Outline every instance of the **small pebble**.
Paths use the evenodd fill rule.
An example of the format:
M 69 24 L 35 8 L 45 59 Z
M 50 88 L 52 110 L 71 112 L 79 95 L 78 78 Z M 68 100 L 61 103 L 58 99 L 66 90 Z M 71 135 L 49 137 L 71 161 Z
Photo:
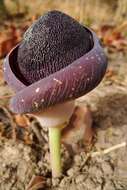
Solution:
M 39 168 L 41 168 L 43 164 L 42 160 L 41 162 L 40 160 L 38 163 Z
M 46 182 L 48 187 L 52 186 L 52 182 L 50 178 L 47 178 Z
M 102 168 L 105 175 L 110 175 L 114 172 L 113 171 L 110 164 L 105 162 L 102 163 Z
M 62 179 L 59 185 L 62 189 L 63 186 L 64 188 L 66 184 L 68 180 L 69 179 L 65 177 L 65 178 Z
M 20 143 L 21 144 L 18 144 L 19 149 L 23 149 L 24 148 L 24 144 Z
M 68 176 L 73 176 L 74 172 L 74 169 L 72 168 L 68 170 L 67 173 Z
M 52 179 L 52 185 L 55 187 L 58 185 L 60 180 L 58 179 L 60 178 L 55 178 L 57 179 Z
M 84 181 L 85 177 L 85 175 L 81 174 L 78 176 L 77 176 L 75 181 L 77 182 L 75 183 L 79 183 L 83 181 Z
M 81 156 L 77 155 L 74 157 L 74 159 L 75 163 L 80 164 L 81 162 Z

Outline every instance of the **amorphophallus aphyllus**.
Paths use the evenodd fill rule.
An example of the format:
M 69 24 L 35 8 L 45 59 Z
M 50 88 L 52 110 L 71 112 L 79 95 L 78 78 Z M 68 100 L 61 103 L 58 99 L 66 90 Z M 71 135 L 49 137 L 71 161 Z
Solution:
M 4 75 L 8 85 L 12 87 L 16 93 L 14 97 L 12 97 L 10 107 L 13 112 L 18 113 L 31 113 L 35 115 L 43 125 L 49 128 L 49 139 L 52 170 L 53 178 L 61 175 L 60 141 L 61 130 L 73 113 L 75 99 L 87 93 L 96 87 L 102 79 L 105 73 L 107 65 L 107 60 L 98 38 L 92 30 L 80 24 L 75 20 L 69 16 L 59 11 L 51 11 L 42 16 L 34 23 L 27 30 L 22 41 L 15 47 L 12 50 L 5 59 L 4 64 Z

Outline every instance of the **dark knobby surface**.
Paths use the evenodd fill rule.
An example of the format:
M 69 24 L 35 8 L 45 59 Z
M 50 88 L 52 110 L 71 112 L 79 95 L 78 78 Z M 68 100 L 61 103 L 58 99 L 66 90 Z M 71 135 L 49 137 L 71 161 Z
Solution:
M 42 16 L 34 23 L 31 26 L 26 32 L 19 48 L 17 60 L 19 69 L 21 73 L 24 77 L 28 84 L 32 84 L 32 83 L 50 75 L 51 74 L 65 67 L 70 64 L 75 60 L 82 56 L 91 49 L 93 45 L 93 41 L 91 38 L 90 32 L 75 20 L 69 16 L 65 14 L 58 11 L 51 11 Z

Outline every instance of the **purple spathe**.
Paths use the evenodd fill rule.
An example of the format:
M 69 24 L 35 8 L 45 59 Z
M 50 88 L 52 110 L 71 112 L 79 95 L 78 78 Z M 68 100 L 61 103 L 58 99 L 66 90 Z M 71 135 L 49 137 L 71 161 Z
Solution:
M 4 73 L 5 79 L 12 88 L 16 91 L 16 95 L 11 99 L 11 110 L 16 113 L 27 113 L 36 112 L 56 104 L 75 99 L 89 92 L 99 84 L 103 77 L 105 73 L 107 65 L 107 59 L 96 35 L 94 32 L 88 29 L 91 33 L 93 38 L 94 45 L 92 49 L 81 57 L 76 60 L 71 64 L 60 70 L 28 86 L 28 85 L 24 83 L 23 77 L 18 71 L 16 64 L 16 57 L 19 45 L 16 46 L 7 56 L 5 60 L 4 67 Z

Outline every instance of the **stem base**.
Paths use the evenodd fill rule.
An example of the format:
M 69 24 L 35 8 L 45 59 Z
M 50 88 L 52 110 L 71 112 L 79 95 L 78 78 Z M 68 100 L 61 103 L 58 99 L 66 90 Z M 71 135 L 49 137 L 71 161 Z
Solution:
M 49 130 L 49 142 L 50 152 L 50 156 L 52 171 L 52 175 L 55 179 L 55 177 L 60 177 L 61 175 L 62 170 L 61 165 L 61 154 L 60 150 L 61 146 L 61 130 L 62 126 L 57 126 L 59 127 L 52 127 L 54 128 L 50 127 Z

